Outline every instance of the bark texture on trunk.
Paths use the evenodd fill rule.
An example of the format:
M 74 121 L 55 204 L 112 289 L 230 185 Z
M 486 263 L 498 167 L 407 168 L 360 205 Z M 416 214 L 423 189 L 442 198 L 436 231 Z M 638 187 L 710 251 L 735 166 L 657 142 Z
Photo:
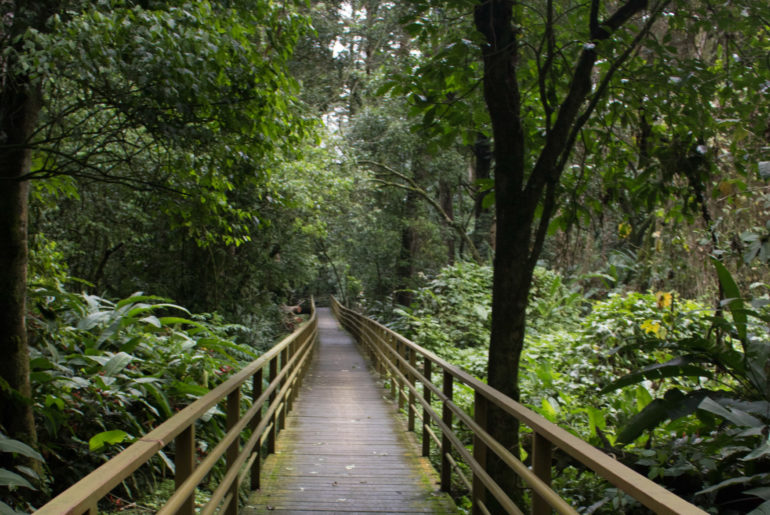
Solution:
M 39 93 L 32 88 L 23 84 L 6 84 L 0 94 L 0 271 L 0 356 L 0 424 L 9 436 L 34 443 L 36 438 L 29 378 L 29 357 L 25 319 L 28 248 L 28 202 L 29 182 L 24 178 L 30 170 L 31 152 L 27 144 L 40 108 Z
M 497 224 L 493 282 L 492 322 L 488 366 L 488 384 L 515 400 L 519 399 L 518 379 L 519 361 L 523 343 L 525 326 L 525 311 L 531 273 L 527 273 L 530 225 L 533 214 L 527 214 L 520 201 L 524 171 L 524 136 L 520 116 L 520 95 L 516 76 L 517 42 L 512 21 L 513 1 L 488 0 L 477 6 L 475 13 L 476 28 L 485 36 L 487 44 L 482 47 L 484 62 L 484 95 L 492 123 L 494 143 L 496 205 Z M 490 406 L 487 423 L 490 433 L 515 456 L 519 456 L 519 424 L 517 420 Z M 488 471 L 498 484 L 517 502 L 521 499 L 517 477 L 493 452 L 487 454 Z M 488 496 L 487 503 L 492 512 L 502 509 Z

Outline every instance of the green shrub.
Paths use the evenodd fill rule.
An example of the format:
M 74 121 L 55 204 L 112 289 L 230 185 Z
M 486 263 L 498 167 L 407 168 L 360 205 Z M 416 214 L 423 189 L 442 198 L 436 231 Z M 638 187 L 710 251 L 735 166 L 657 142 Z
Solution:
M 492 272 L 490 267 L 461 262 L 442 269 L 438 275 L 421 288 L 413 291 L 414 301 L 409 308 L 395 310 L 396 319 L 389 325 L 394 329 L 427 349 L 437 352 L 450 352 L 455 349 L 483 347 L 488 344 L 491 309 L 491 294 Z
M 71 293 L 56 282 L 54 286 L 42 284 L 31 288 L 30 301 L 34 307 L 29 315 L 32 388 L 41 447 L 52 482 L 52 489 L 57 493 L 114 455 L 140 436 L 221 382 L 242 364 L 258 357 L 251 347 L 234 343 L 228 336 L 241 330 L 240 326 L 224 325 L 218 317 L 209 315 L 196 316 L 162 298 L 138 293 L 117 302 L 84 293 Z M 222 413 L 215 407 L 205 417 L 199 428 L 199 452 L 204 453 L 207 442 L 224 433 Z M 123 482 L 125 488 L 136 487 L 153 476 L 162 477 L 173 462 L 162 452 L 143 474 L 134 475 L 131 484 Z

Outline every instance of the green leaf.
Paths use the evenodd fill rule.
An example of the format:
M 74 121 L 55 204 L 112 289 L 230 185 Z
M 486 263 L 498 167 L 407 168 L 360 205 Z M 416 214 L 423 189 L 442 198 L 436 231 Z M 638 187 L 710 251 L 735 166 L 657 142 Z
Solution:
M 484 209 L 488 209 L 495 204 L 496 200 L 496 198 L 495 191 L 491 191 L 485 195 L 482 200 L 482 208 Z
M 18 474 L 2 468 L 0 468 L 0 486 L 18 487 L 22 487 L 34 490 L 37 490 L 28 480 Z
M 151 312 L 158 309 L 166 308 L 170 308 L 177 309 L 184 312 L 189 314 L 188 310 L 182 307 L 175 304 L 167 303 L 161 304 L 141 304 L 137 306 L 130 309 L 126 316 L 127 319 L 132 319 L 143 313 L 147 312 Z
M 0 513 L 3 515 L 26 515 L 26 512 L 17 511 L 12 508 L 8 505 L 1 501 L 0 502 Z
M 706 397 L 702 401 L 697 408 L 712 413 L 725 419 L 740 427 L 750 427 L 761 426 L 763 425 L 761 421 L 755 417 L 743 411 L 733 408 L 723 406 L 710 398 Z
M 39 453 L 25 443 L 12 439 L 0 435 L 0 452 L 13 453 L 19 454 L 42 462 L 45 459 Z
M 646 430 L 653 429 L 666 420 L 674 420 L 693 413 L 703 399 L 711 392 L 707 390 L 699 390 L 683 394 L 678 388 L 667 391 L 663 399 L 655 399 L 640 412 L 630 419 L 618 435 L 617 441 L 624 444 L 632 442 L 642 435 Z
M 393 89 L 396 84 L 392 81 L 388 81 L 381 85 L 376 91 L 375 95 L 379 97 L 379 96 L 383 96 L 387 93 L 392 89 Z
M 175 465 L 173 461 L 169 459 L 169 457 L 161 450 L 159 450 L 158 453 L 166 466 L 168 467 L 172 474 L 175 473 Z
M 654 364 L 622 377 L 603 388 L 600 393 L 604 394 L 617 389 L 634 384 L 638 384 L 646 380 L 652 380 L 670 377 L 712 377 L 712 373 L 700 367 L 691 364 L 694 360 L 688 357 L 677 357 L 661 364 Z
M 156 404 L 160 407 L 164 415 L 169 418 L 173 415 L 173 411 L 164 392 L 151 383 L 148 383 L 144 386 L 154 399 Z
M 121 352 L 111 358 L 104 364 L 103 369 L 106 375 L 110 376 L 114 376 L 125 368 L 134 359 L 131 355 Z
M 128 436 L 127 432 L 120 430 L 110 430 L 99 433 L 91 438 L 89 441 L 89 449 L 92 451 L 96 451 L 102 449 L 107 444 L 115 444 L 123 442 Z
M 712 257 L 712 261 L 716 269 L 723 292 L 726 298 L 724 300 L 731 312 L 739 338 L 745 344 L 747 340 L 747 316 L 741 296 L 740 290 L 729 272 L 722 262 L 717 259 Z
M 160 317 L 159 321 L 165 326 L 177 324 L 187 325 L 191 325 L 205 331 L 209 330 L 203 325 L 197 322 L 187 319 L 179 317 L 173 317 L 169 316 L 167 317 Z
M 747 490 L 743 492 L 744 494 L 753 495 L 761 498 L 765 500 L 770 500 L 770 485 L 765 487 L 760 487 Z
M 106 321 L 110 319 L 111 312 L 103 311 L 105 312 L 98 312 L 90 314 L 85 317 L 78 322 L 77 329 L 82 330 L 89 330 Z
M 174 390 L 182 394 L 190 394 L 196 396 L 202 396 L 206 394 L 209 390 L 202 386 L 195 384 L 189 383 L 185 383 L 180 381 L 176 381 L 173 385 Z
M 591 436 L 597 436 L 597 429 L 602 430 L 602 431 L 606 429 L 606 423 L 605 416 L 603 411 L 597 408 L 593 407 L 585 408 L 589 418 L 589 423 Z
M 699 491 L 694 495 L 699 495 L 716 491 L 722 488 L 738 484 L 743 484 L 748 483 L 758 478 L 759 474 L 754 476 L 743 476 L 730 478 L 721 482 Z
M 115 306 L 116 310 L 120 308 L 129 304 L 133 304 L 141 302 L 150 301 L 156 301 L 169 302 L 170 299 L 163 297 L 152 295 L 144 295 L 140 292 L 136 292 L 135 294 L 119 301 Z
M 543 415 L 551 422 L 555 422 L 558 413 L 557 408 L 558 404 L 555 406 L 550 402 L 555 400 L 551 397 L 547 398 L 543 398 L 541 402 Z
M 749 511 L 748 515 L 770 515 L 770 501 L 766 501 L 760 505 L 756 508 L 750 512 Z
M 748 461 L 760 458 L 766 456 L 770 453 L 770 443 L 765 439 L 760 446 L 747 455 L 740 459 L 743 461 Z
M 149 315 L 149 316 L 142 318 L 140 321 L 144 322 L 148 324 L 152 325 L 157 328 L 161 328 L 162 326 L 161 322 L 160 321 L 157 317 L 153 315 Z

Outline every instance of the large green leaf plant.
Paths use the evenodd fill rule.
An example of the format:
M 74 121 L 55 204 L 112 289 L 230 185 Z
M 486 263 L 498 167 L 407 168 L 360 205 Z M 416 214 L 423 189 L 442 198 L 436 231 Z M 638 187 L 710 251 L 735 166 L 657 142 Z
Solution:
M 39 421 L 41 448 L 51 481 L 46 489 L 56 492 L 81 477 L 184 406 L 207 392 L 245 362 L 257 358 L 251 347 L 235 343 L 229 336 L 235 326 L 220 326 L 160 297 L 137 293 L 116 302 L 85 293 L 71 293 L 59 281 L 32 286 L 30 298 L 35 307 L 29 317 L 31 332 L 31 377 L 36 414 Z M 206 442 L 223 433 L 220 410 L 214 408 L 204 417 L 200 429 L 199 452 L 205 453 Z M 162 453 L 150 468 L 159 478 L 168 467 L 173 469 L 172 461 Z M 151 479 L 151 474 L 139 475 L 123 486 L 129 490 Z
M 660 394 L 627 421 L 616 435 L 616 444 L 628 445 L 637 456 L 636 465 L 647 471 L 650 477 L 659 478 L 674 487 L 685 489 L 698 485 L 694 500 L 704 505 L 761 513 L 770 508 L 770 442 L 767 437 L 770 429 L 770 336 L 766 327 L 770 319 L 764 298 L 746 302 L 732 276 L 723 263 L 715 259 L 714 263 L 724 297 L 718 310 L 710 317 L 711 329 L 695 336 L 658 340 L 668 359 L 640 367 L 606 385 L 601 391 L 606 394 L 620 388 L 637 388 L 642 384 L 658 383 Z

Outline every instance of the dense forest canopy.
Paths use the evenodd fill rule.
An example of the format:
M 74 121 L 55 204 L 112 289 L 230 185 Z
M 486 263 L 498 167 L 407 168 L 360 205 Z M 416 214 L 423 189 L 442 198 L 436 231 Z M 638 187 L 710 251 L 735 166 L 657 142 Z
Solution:
M 719 2 L 674 0 L 578 1 L 449 0 L 324 2 L 108 0 L 2 0 L 0 15 L 0 353 L 0 445 L 1 509 L 29 510 L 53 495 L 271 344 L 296 323 L 279 308 L 329 294 L 380 319 L 692 501 L 720 513 L 747 513 L 770 502 L 767 427 L 770 422 L 768 276 L 770 240 L 770 5 L 760 0 Z M 572 467 L 555 481 L 574 504 L 592 512 L 634 511 L 632 502 Z M 528 436 L 502 414 L 490 413 L 495 436 L 517 455 L 527 455 Z M 491 473 L 514 492 L 516 479 L 491 462 Z

